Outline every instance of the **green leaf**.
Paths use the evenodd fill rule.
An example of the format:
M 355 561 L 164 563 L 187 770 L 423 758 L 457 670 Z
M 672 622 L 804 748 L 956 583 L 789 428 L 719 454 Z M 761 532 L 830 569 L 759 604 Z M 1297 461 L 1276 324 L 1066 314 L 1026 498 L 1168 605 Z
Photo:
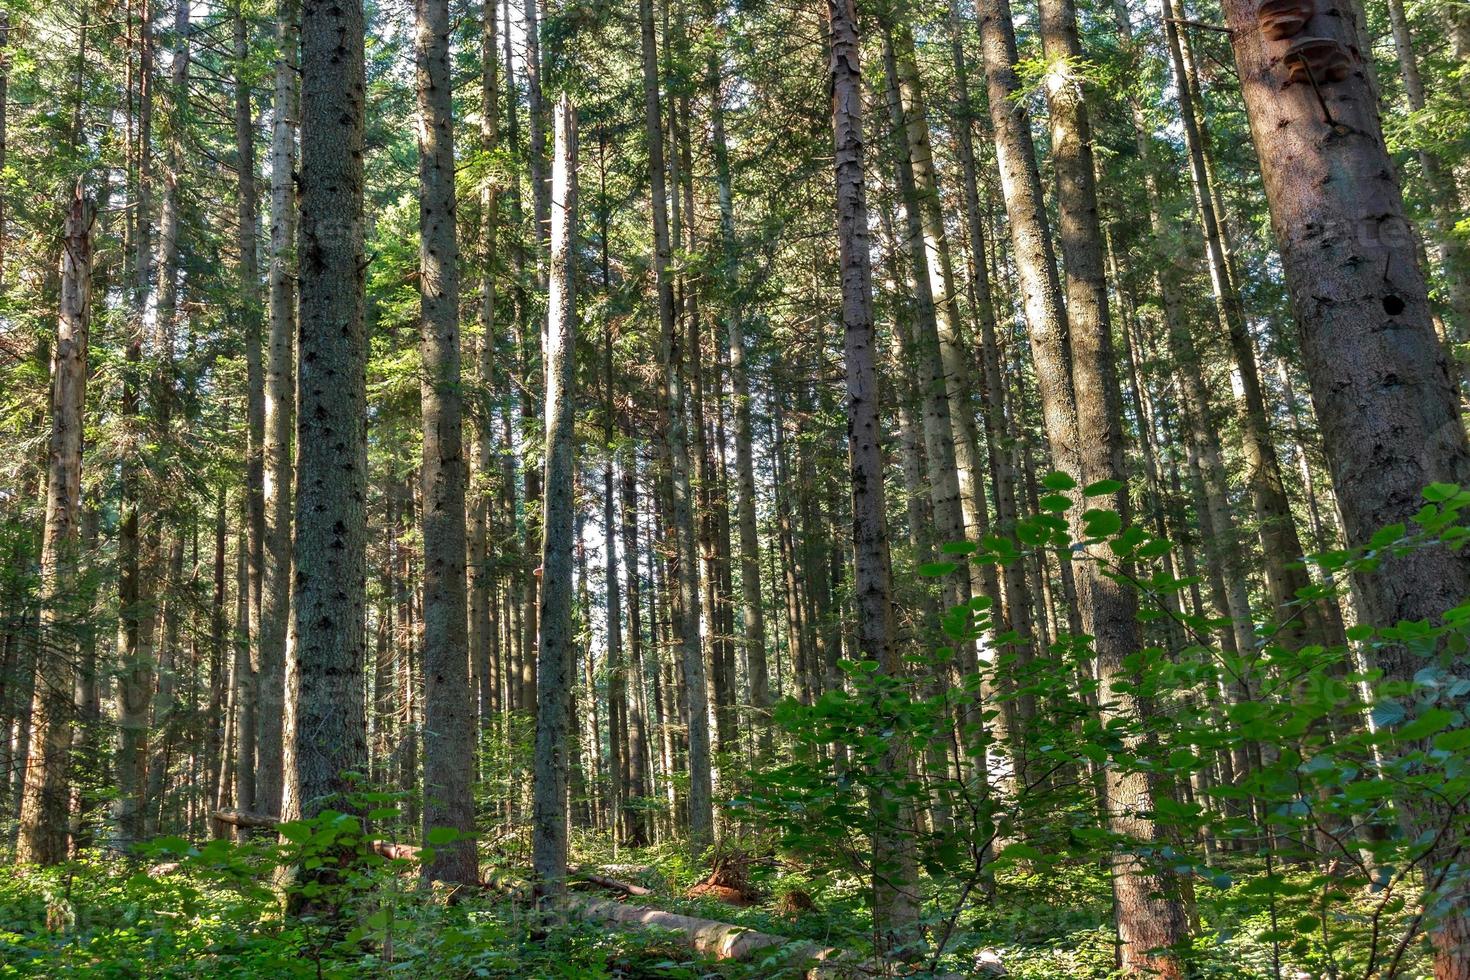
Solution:
M 1439 503 L 1449 500 L 1457 495 L 1461 489 L 1456 485 L 1451 483 L 1432 483 L 1422 490 L 1423 498 L 1432 503 Z
M 1055 491 L 1067 491 L 1075 489 L 1077 485 L 1076 481 L 1067 474 L 1057 471 L 1053 471 L 1043 476 L 1042 483 L 1047 489 Z
M 440 826 L 429 829 L 426 835 L 426 841 L 429 845 L 434 846 L 449 844 L 461 839 L 463 835 L 456 828 Z
M 1110 510 L 1092 509 L 1084 513 L 1084 521 L 1085 533 L 1090 537 L 1106 537 L 1119 531 L 1122 527 L 1122 518 L 1116 513 Z
M 1060 494 L 1049 494 L 1039 498 L 1038 505 L 1041 509 L 1058 513 L 1064 513 L 1071 505 L 1070 497 Z
M 921 576 L 934 578 L 943 576 L 949 574 L 958 568 L 958 564 L 953 562 L 931 562 L 920 565 L 918 571 Z
M 1429 708 L 1400 728 L 1397 733 L 1398 737 L 1405 740 L 1417 740 L 1437 733 L 1448 727 L 1455 719 L 1455 713 L 1442 708 Z
M 1016 842 L 1006 846 L 996 858 L 1017 861 L 1027 861 L 1040 860 L 1044 855 L 1039 849 L 1024 843 Z
M 1369 547 L 1376 550 L 1386 547 L 1402 539 L 1406 533 L 1406 526 L 1402 523 L 1396 523 L 1380 529 L 1370 538 Z
M 945 542 L 941 547 L 941 552 L 953 555 L 968 555 L 978 551 L 978 546 L 971 542 L 965 541 Z
M 1084 495 L 1088 497 L 1104 496 L 1113 494 L 1122 489 L 1123 485 L 1121 481 L 1107 479 L 1094 482 L 1085 487 L 1083 491 Z
M 1433 743 L 1435 749 L 1448 752 L 1458 752 L 1470 747 L 1470 728 L 1461 728 L 1450 731 L 1443 732 L 1435 736 Z
M 291 821 L 278 825 L 279 835 L 290 842 L 300 844 L 310 839 L 313 832 L 311 825 L 304 821 Z

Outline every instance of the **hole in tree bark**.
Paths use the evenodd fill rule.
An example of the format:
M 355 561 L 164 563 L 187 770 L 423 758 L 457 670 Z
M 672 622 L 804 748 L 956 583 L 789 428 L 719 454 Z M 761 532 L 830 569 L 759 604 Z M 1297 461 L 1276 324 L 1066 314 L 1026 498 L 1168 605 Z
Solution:
M 1406 306 L 1404 300 L 1395 294 L 1390 293 L 1383 296 L 1382 301 L 1382 306 L 1385 312 L 1391 316 L 1396 316 L 1403 312 Z

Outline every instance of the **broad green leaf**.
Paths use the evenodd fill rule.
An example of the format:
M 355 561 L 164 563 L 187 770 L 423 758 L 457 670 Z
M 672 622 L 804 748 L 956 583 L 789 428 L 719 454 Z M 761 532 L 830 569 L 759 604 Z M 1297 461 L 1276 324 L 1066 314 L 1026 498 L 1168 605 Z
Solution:
M 1057 471 L 1053 471 L 1043 476 L 1042 483 L 1047 489 L 1055 491 L 1067 491 L 1075 489 L 1077 485 L 1076 481 L 1067 474 Z

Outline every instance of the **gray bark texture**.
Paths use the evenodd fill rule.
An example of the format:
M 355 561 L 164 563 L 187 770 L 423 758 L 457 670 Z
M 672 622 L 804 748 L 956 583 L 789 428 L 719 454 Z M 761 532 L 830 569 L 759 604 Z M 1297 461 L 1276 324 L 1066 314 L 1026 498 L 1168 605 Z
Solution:
M 291 745 L 290 808 L 305 818 L 350 805 L 351 774 L 364 772 L 367 764 L 364 670 L 365 665 L 366 427 L 364 292 L 366 264 L 363 243 L 364 16 L 360 0 L 304 0 L 302 22 L 302 135 L 300 188 L 300 318 L 297 367 L 300 404 L 297 425 L 298 462 L 292 604 L 296 650 L 294 727 L 287 730 Z
M 853 515 L 853 544 L 859 649 L 863 658 L 877 663 L 882 672 L 898 678 L 904 670 L 895 638 L 892 602 L 892 577 L 883 488 L 884 470 L 873 314 L 868 217 L 865 189 L 862 82 L 857 18 L 853 0 L 829 0 L 830 63 L 838 235 L 842 288 L 849 458 Z M 913 953 L 919 901 L 913 891 L 916 875 L 911 835 L 912 812 L 887 800 L 875 799 L 870 803 L 873 823 L 873 860 L 874 924 L 882 955 Z M 908 750 L 901 739 L 893 739 L 879 764 L 890 774 L 908 773 Z
M 419 172 L 422 466 L 424 747 L 423 826 L 426 841 L 435 828 L 449 828 L 460 836 L 433 849 L 434 858 L 423 866 L 424 878 L 468 885 L 478 882 L 472 791 L 476 726 L 469 667 L 466 562 L 466 462 L 463 450 L 458 258 L 452 92 L 449 61 L 451 27 L 447 0 L 418 0 L 416 7 L 416 63 L 419 118 Z
M 575 109 L 564 94 L 556 109 L 552 197 L 551 259 L 549 274 L 545 427 L 545 504 L 543 522 L 540 647 L 537 656 L 537 706 L 533 784 L 532 862 L 538 897 L 555 900 L 564 892 L 568 849 L 567 787 L 569 760 L 577 751 L 569 720 L 576 644 L 573 623 L 574 474 L 573 470 L 575 345 L 577 321 L 575 285 L 577 184 L 576 179 L 577 134 Z

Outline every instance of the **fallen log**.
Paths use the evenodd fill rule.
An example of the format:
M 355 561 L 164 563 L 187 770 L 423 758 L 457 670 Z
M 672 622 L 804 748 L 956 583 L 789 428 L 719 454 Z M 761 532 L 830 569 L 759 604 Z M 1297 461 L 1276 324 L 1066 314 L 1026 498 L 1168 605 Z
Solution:
M 275 828 L 280 822 L 278 817 L 269 814 L 233 809 L 220 809 L 213 812 L 213 818 L 219 822 L 239 827 L 250 828 Z
M 572 875 L 576 878 L 609 890 L 633 896 L 647 896 L 652 894 L 651 890 L 645 887 L 587 871 L 579 869 L 570 869 Z
M 894 975 L 892 965 L 859 958 L 855 953 L 812 942 L 761 932 L 737 925 L 608 900 L 568 896 L 567 911 L 587 919 L 604 922 L 619 928 L 668 931 L 682 944 L 701 954 L 720 961 L 748 961 L 762 954 L 775 957 L 789 967 L 799 969 L 806 980 L 846 980 Z M 961 980 L 957 975 L 946 975 L 941 980 Z
M 746 961 L 765 951 L 804 971 L 800 974 L 810 980 L 839 980 L 890 975 L 891 971 L 882 964 L 861 960 L 853 952 L 761 932 L 741 926 L 610 900 L 568 895 L 566 910 L 580 917 L 626 929 L 661 930 L 674 934 L 682 945 L 719 961 Z M 245 827 L 275 827 L 279 821 L 270 815 L 234 810 L 217 810 L 212 816 L 225 823 Z M 367 843 L 372 852 L 389 859 L 415 859 L 421 851 L 420 847 L 373 839 Z M 650 895 L 648 888 L 585 872 L 572 872 L 594 884 L 630 895 Z M 514 895 L 515 886 L 488 876 L 481 886 Z
M 375 839 L 368 842 L 368 848 L 373 853 L 390 860 L 415 860 L 418 856 L 421 849 L 417 846 Z
M 625 904 L 616 900 L 568 897 L 568 910 L 581 917 L 625 928 L 664 930 L 676 934 L 681 944 L 716 960 L 737 961 L 752 959 L 758 953 L 782 949 L 794 961 L 817 963 L 844 955 L 842 951 L 811 942 L 793 941 L 786 937 L 760 932 L 741 926 L 669 912 L 649 907 Z

